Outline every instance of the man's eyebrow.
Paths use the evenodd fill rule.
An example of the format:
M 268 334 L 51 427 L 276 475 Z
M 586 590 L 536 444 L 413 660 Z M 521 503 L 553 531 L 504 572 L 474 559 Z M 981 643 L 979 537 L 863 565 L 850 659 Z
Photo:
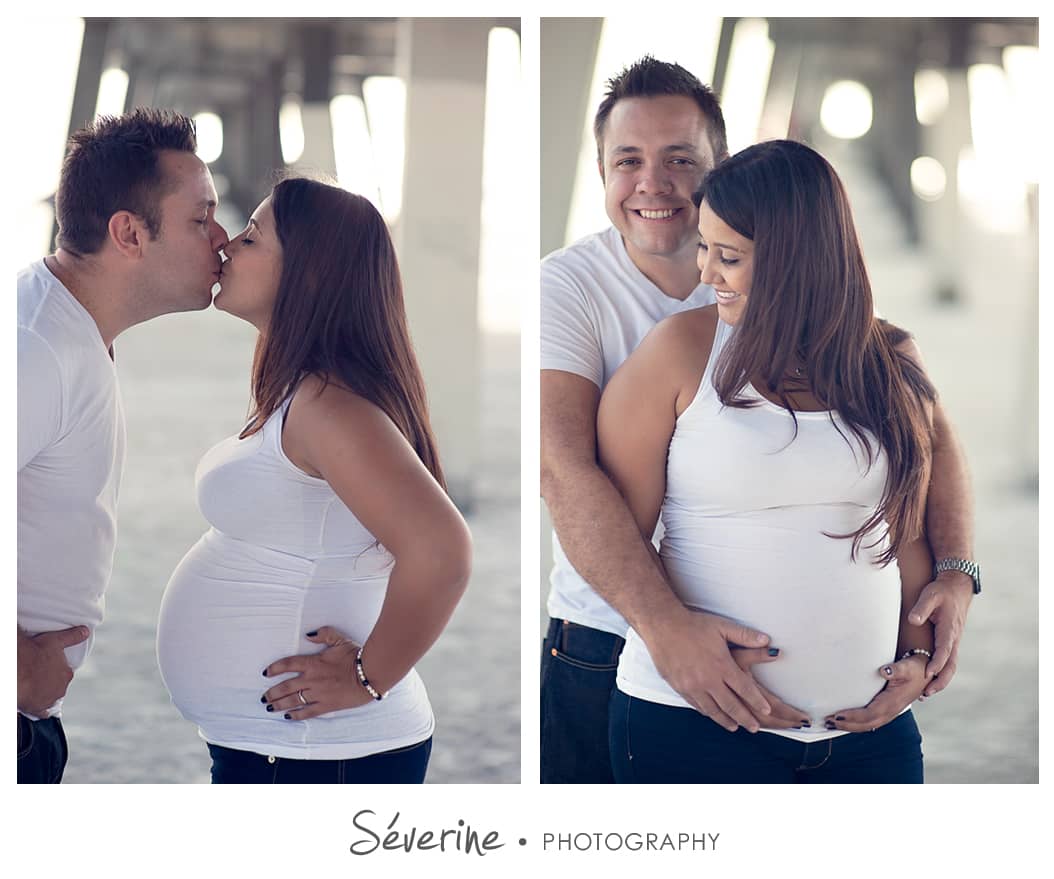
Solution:
M 662 147 L 661 151 L 666 153 L 675 152 L 683 152 L 698 153 L 698 146 L 687 142 L 670 144 Z M 613 148 L 611 153 L 616 154 L 639 153 L 643 151 L 640 147 L 628 145 L 621 145 Z

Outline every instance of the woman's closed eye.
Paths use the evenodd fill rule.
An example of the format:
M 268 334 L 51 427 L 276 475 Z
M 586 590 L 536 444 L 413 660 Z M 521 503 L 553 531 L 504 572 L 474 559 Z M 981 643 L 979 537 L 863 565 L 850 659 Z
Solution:
M 739 258 L 728 258 L 723 256 L 718 259 L 723 265 L 730 266 L 736 265 L 739 261 Z M 698 245 L 699 251 L 708 252 L 708 247 L 705 242 L 699 241 Z

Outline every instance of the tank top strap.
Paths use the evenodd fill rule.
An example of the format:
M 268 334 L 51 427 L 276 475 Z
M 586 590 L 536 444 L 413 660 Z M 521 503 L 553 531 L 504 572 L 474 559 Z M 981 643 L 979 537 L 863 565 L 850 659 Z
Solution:
M 731 326 L 718 319 L 714 337 L 709 356 L 692 401 L 681 414 L 678 418 L 679 422 L 689 416 L 690 411 L 698 409 L 697 404 L 702 405 L 701 401 L 717 395 L 713 385 L 713 375 L 721 351 L 731 337 L 733 330 Z
M 735 328 L 718 318 L 710 354 L 702 378 L 702 382 L 710 382 L 714 373 L 718 359 L 722 350 L 731 338 Z

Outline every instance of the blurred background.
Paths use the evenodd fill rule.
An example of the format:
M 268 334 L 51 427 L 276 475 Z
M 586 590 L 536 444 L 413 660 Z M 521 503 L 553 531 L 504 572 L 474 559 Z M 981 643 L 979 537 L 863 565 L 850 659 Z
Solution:
M 517 177 L 500 172 L 515 160 L 528 129 L 515 110 L 521 104 L 519 19 L 48 19 L 16 24 L 19 76 L 13 119 L 33 120 L 16 145 L 18 174 L 10 175 L 19 224 L 6 256 L 19 268 L 53 250 L 53 196 L 68 134 L 96 116 L 147 106 L 173 108 L 196 118 L 200 158 L 209 163 L 222 204 L 216 217 L 233 237 L 270 189 L 273 170 L 286 167 L 325 173 L 374 202 L 391 226 L 400 260 L 411 330 L 426 381 L 439 445 L 452 496 L 469 521 L 476 549 L 469 589 L 440 641 L 419 665 L 438 719 L 427 782 L 519 782 L 519 331 L 526 262 L 508 206 L 523 198 Z M 241 429 L 247 409 L 254 329 L 213 310 L 162 317 L 122 334 L 116 346 L 130 441 L 120 503 L 115 567 L 94 652 L 70 688 L 63 717 L 72 746 L 66 782 L 207 782 L 209 762 L 203 741 L 171 705 L 156 669 L 154 634 L 161 593 L 174 566 L 207 527 L 195 504 L 193 474 L 200 456 L 219 440 Z
M 722 102 L 731 153 L 761 140 L 787 137 L 808 142 L 832 162 L 848 188 L 880 314 L 913 332 L 970 461 L 976 505 L 976 555 L 982 567 L 985 592 L 972 606 L 960 654 L 959 672 L 947 690 L 915 708 L 924 737 L 928 782 L 1038 782 L 1038 188 L 1043 97 L 1036 19 L 747 19 L 682 15 L 677 27 L 635 19 L 541 19 L 541 256 L 608 225 L 591 127 L 607 79 L 645 54 L 680 64 L 714 88 Z M 550 525 L 542 503 L 541 624 L 551 565 Z

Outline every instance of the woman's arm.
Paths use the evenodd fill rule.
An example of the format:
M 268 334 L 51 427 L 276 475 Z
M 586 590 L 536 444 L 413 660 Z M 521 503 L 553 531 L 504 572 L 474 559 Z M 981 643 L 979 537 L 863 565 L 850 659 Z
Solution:
M 289 409 L 283 442 L 292 460 L 309 472 L 317 472 L 363 524 L 395 558 L 380 615 L 363 649 L 363 667 L 371 685 L 383 694 L 403 678 L 434 643 L 448 621 L 467 584 L 471 562 L 471 537 L 462 517 L 391 420 L 376 405 L 333 383 L 319 393 L 320 380 L 304 380 Z M 264 698 L 278 710 L 292 709 L 294 720 L 367 703 L 372 697 L 359 682 L 355 668 L 356 647 L 327 626 L 315 639 L 330 648 L 313 657 L 293 657 L 271 664 L 267 675 L 299 670 L 302 675 L 271 688 Z M 297 689 L 309 690 L 310 708 L 302 708 L 296 695 Z
M 667 453 L 677 418 L 694 396 L 710 353 L 716 316 L 711 309 L 699 309 L 676 315 L 658 324 L 609 380 L 600 401 L 597 418 L 598 459 L 626 501 L 644 540 L 650 544 L 665 494 Z

